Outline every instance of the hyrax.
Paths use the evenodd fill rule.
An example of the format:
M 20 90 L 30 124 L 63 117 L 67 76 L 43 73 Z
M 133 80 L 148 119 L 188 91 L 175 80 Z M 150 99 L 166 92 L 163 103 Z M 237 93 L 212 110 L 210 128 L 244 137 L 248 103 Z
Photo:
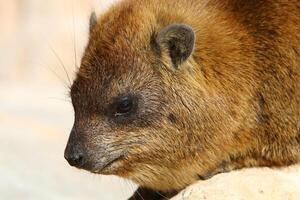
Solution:
M 94 173 L 115 175 L 132 180 L 138 184 L 144 200 L 158 198 L 157 191 L 165 197 L 182 189 L 200 179 L 206 179 L 217 173 L 245 167 L 262 166 L 276 167 L 289 165 L 300 162 L 300 1 L 295 0 L 124 0 L 113 7 L 105 14 L 98 18 L 93 14 L 90 21 L 90 38 L 83 57 L 81 65 L 71 89 L 71 97 L 75 112 L 75 121 L 64 155 L 71 165 Z

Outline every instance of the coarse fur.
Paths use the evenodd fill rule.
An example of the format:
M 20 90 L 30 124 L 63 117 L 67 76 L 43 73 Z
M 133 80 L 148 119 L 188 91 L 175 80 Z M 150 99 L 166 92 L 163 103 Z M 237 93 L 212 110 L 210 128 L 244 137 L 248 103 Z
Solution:
M 167 193 L 180 190 L 200 179 L 206 179 L 218 173 L 246 167 L 262 166 L 277 167 L 290 165 L 300 162 L 300 1 L 296 0 L 145 0 L 123 0 L 97 19 L 91 29 L 89 42 L 84 54 L 80 68 L 71 90 L 71 96 L 75 111 L 75 121 L 66 152 L 70 152 L 70 148 L 80 149 L 85 156 L 86 163 L 79 167 L 95 173 L 112 174 L 132 180 L 144 188 Z M 160 36 L 172 25 L 181 28 L 194 36 L 187 39 L 185 56 L 175 62 L 172 56 L 172 48 L 163 44 Z M 115 120 L 110 113 L 110 105 L 121 96 L 130 94 L 138 100 L 136 112 L 126 119 Z M 113 163 L 108 168 L 104 166 Z

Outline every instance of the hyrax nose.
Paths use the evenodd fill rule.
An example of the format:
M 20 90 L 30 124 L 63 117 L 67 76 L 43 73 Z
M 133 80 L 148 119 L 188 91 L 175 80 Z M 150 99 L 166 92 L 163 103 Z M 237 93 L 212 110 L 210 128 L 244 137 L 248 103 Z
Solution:
M 77 147 L 67 147 L 65 151 L 64 158 L 65 156 L 65 158 L 71 166 L 78 167 L 78 168 L 82 167 L 85 163 L 85 159 L 84 155 L 81 150 Z

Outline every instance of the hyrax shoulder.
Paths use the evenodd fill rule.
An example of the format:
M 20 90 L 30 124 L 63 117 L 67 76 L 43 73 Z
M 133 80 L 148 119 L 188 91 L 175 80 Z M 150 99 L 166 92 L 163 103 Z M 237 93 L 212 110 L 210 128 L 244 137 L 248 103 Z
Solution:
M 200 178 L 206 178 L 217 173 L 239 168 L 257 166 L 284 166 L 299 162 L 300 158 L 300 18 L 300 2 L 295 0 L 255 0 L 251 1 L 231 0 L 176 0 L 126 0 L 119 3 L 99 18 L 91 17 L 90 39 L 84 54 L 79 72 L 71 90 L 71 96 L 75 111 L 75 122 L 66 150 L 65 156 L 72 165 L 100 174 L 113 174 L 133 180 L 142 187 L 165 192 L 180 190 Z

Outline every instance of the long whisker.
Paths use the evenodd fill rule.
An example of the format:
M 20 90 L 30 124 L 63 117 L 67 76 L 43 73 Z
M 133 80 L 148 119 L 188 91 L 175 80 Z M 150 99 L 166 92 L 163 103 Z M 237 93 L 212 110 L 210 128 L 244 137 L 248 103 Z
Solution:
M 64 81 L 66 80 L 64 79 L 47 64 L 41 63 L 38 64 L 43 67 L 43 68 L 48 70 L 62 83 L 67 90 L 71 87 L 70 86 L 69 87 L 68 82 Z
M 51 71 L 59 80 L 63 83 L 67 90 L 69 90 L 72 84 L 71 81 L 71 79 L 65 66 L 62 60 L 58 54 L 56 52 L 49 41 L 48 41 L 46 36 L 45 36 L 43 32 L 40 32 L 40 35 L 42 35 L 47 44 L 47 46 L 52 52 L 58 61 L 60 66 L 64 69 L 63 70 L 67 77 L 68 81 L 67 83 L 64 78 L 63 80 L 49 65 L 47 65 L 47 69 Z M 43 62 L 42 64 L 44 64 Z
M 136 188 L 138 189 L 135 191 L 143 200 L 145 200 L 138 190 L 140 188 Z M 134 188 L 133 184 L 129 181 L 126 181 L 126 182 L 130 187 L 131 185 L 132 190 Z
M 48 99 L 56 100 L 65 102 L 70 103 L 71 103 L 71 101 L 66 99 L 54 97 L 49 97 Z
M 66 75 L 69 83 L 69 87 L 72 85 L 70 77 L 64 64 L 62 60 L 56 52 L 49 43 L 48 45 L 52 52 L 55 56 L 59 62 L 64 71 L 64 72 Z
M 124 182 L 120 179 L 118 179 L 119 184 L 121 188 L 122 196 L 125 197 L 126 195 L 124 188 Z
M 72 0 L 72 13 L 73 25 L 72 23 L 73 29 L 73 40 L 74 46 L 73 44 L 74 56 L 74 66 L 77 71 L 78 66 L 77 68 L 77 47 L 76 34 L 76 30 L 75 17 L 74 2 L 74 0 Z
M 159 192 L 157 191 L 154 192 L 156 193 L 162 197 L 167 200 L 168 199 L 170 198 L 168 198 Z

